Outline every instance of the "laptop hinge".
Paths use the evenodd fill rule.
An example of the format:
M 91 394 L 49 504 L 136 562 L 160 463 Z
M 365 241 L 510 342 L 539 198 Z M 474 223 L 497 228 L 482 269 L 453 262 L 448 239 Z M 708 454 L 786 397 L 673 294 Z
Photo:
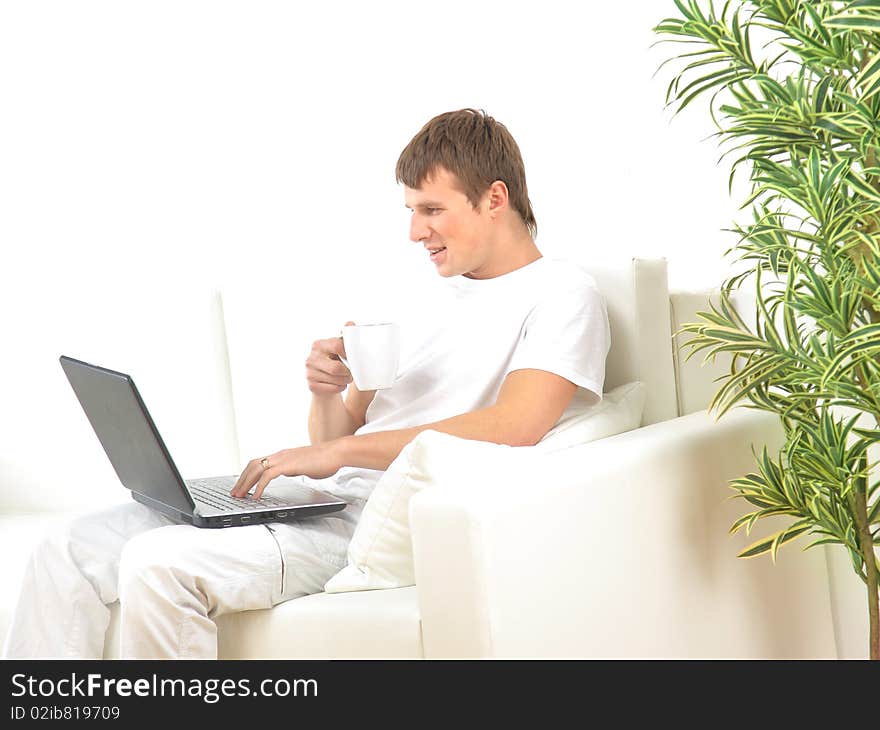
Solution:
M 183 522 L 189 524 L 193 524 L 193 514 L 183 512 L 141 493 L 132 490 L 131 493 L 133 499 L 165 515 L 178 522 Z

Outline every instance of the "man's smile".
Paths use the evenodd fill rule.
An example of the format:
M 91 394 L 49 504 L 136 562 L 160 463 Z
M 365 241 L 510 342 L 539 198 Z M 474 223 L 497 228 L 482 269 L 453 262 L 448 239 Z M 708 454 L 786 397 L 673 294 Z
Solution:
M 444 253 L 446 250 L 446 246 L 440 247 L 426 247 L 426 249 L 429 253 L 431 261 L 437 263 L 444 257 Z

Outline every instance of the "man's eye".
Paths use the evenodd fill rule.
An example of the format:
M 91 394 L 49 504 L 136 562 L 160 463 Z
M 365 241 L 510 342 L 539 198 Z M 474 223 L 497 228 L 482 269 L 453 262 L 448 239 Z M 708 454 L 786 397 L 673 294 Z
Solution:
M 428 214 L 433 215 L 440 211 L 442 209 L 436 208 L 428 208 L 426 209 L 428 213 Z

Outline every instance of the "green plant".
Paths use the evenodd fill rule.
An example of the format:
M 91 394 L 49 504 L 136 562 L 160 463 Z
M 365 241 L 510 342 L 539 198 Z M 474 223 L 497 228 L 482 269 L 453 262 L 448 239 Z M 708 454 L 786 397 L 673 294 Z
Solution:
M 871 659 L 880 659 L 880 615 L 878 611 L 878 561 L 874 546 L 880 544 L 880 484 L 869 447 L 880 442 L 880 0 L 837 2 L 818 0 L 727 0 L 718 13 L 712 0 L 674 0 L 681 17 L 665 19 L 654 30 L 667 42 L 691 44 L 689 51 L 666 60 L 682 62 L 668 88 L 667 103 L 679 112 L 697 98 L 710 94 L 709 107 L 725 157 L 732 155 L 731 186 L 739 170 L 748 174 L 750 190 L 742 207 L 751 209 L 750 221 L 730 229 L 738 238 L 729 252 L 738 270 L 723 284 L 720 303 L 699 314 L 700 322 L 684 325 L 691 356 L 702 350 L 711 361 L 721 352 L 732 354 L 732 364 L 711 404 L 720 417 L 735 404 L 773 412 L 780 416 L 786 439 L 780 452 L 756 454 L 756 471 L 731 484 L 754 509 L 737 520 L 730 531 L 750 530 L 756 520 L 776 514 L 794 518 L 783 530 L 750 546 L 740 557 L 770 553 L 775 561 L 777 548 L 804 533 L 816 537 L 807 547 L 829 543 L 843 544 L 867 590 Z M 732 304 L 732 293 L 750 280 L 757 293 L 755 320 L 748 325 Z

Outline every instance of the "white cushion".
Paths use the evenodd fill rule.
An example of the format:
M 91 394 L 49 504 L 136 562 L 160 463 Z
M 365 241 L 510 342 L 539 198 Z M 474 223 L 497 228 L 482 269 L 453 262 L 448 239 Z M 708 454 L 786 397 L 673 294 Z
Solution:
M 220 659 L 251 659 L 272 658 L 295 659 L 414 659 L 423 657 L 420 616 L 415 587 L 406 587 L 398 590 L 356 592 L 337 595 L 321 593 L 304 596 L 278 605 L 270 609 L 227 614 L 218 619 L 218 649 Z
M 404 448 L 376 485 L 364 509 L 348 549 L 348 564 L 324 585 L 327 593 L 401 587 L 415 584 L 409 517 L 409 503 L 412 496 L 421 490 L 438 485 L 451 488 L 462 474 L 467 474 L 468 482 L 493 481 L 510 469 L 516 469 L 518 461 L 535 459 L 552 452 L 639 427 L 646 390 L 641 382 L 622 385 L 605 395 L 600 403 L 582 412 L 570 409 L 567 416 L 536 446 L 516 447 L 463 439 L 433 431 L 424 431 Z
M 573 401 L 560 420 L 541 440 L 533 449 L 542 453 L 546 453 L 575 446 L 627 431 L 640 426 L 646 399 L 646 385 L 639 380 L 619 386 L 605 394 L 599 403 L 591 405 L 587 392 L 579 389 Z
M 389 466 L 374 488 L 364 508 L 349 546 L 347 565 L 325 584 L 324 589 L 327 593 L 390 588 L 414 585 L 414 573 L 408 513 L 409 501 L 412 495 L 431 485 L 434 481 L 429 462 L 422 452 L 422 444 L 438 432 L 424 431 L 406 446 Z M 484 442 L 473 442 L 476 450 L 480 450 Z

